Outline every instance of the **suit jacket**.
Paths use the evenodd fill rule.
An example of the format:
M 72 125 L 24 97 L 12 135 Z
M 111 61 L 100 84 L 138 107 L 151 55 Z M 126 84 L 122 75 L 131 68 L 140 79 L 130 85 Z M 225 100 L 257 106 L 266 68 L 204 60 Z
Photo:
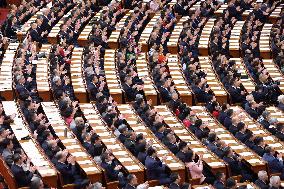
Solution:
M 241 89 L 239 88 L 230 87 L 229 90 L 230 95 L 231 97 L 232 103 L 243 103 L 241 102 L 245 101 L 245 96 L 241 94 Z
M 148 156 L 147 156 L 145 161 L 145 165 L 147 169 L 147 176 L 149 180 L 157 180 L 161 179 L 161 174 L 165 173 L 165 166 L 161 161 L 157 159 L 153 159 L 152 157 Z
M 179 185 L 175 183 L 172 183 L 169 185 L 169 189 L 180 189 L 180 186 Z
M 29 185 L 33 176 L 33 173 L 29 171 L 24 171 L 22 167 L 18 166 L 17 164 L 13 164 L 11 168 L 11 170 L 14 176 L 17 183 L 18 187 L 24 187 Z
M 207 102 L 210 95 L 211 94 L 206 93 L 203 89 L 201 89 L 198 87 L 194 85 L 193 87 L 192 85 L 192 89 L 195 95 L 196 95 L 197 101 L 202 103 Z
M 90 83 L 88 86 L 88 89 L 91 95 L 91 98 L 94 99 L 95 99 L 98 92 L 98 88 L 97 87 L 94 83 Z
M 227 113 L 222 111 L 221 111 L 219 115 L 218 119 L 222 125 L 223 123 L 224 125 L 224 121 L 226 117 L 228 117 Z
M 144 165 L 145 165 L 145 162 L 147 155 L 145 152 L 139 152 L 137 157 L 140 162 Z
M 243 133 L 239 132 L 237 132 L 235 136 L 237 139 L 244 143 L 246 141 L 247 135 Z
M 56 166 L 57 169 L 61 174 L 62 175 L 64 184 L 69 184 L 74 183 L 75 179 L 75 177 L 73 176 L 77 175 L 77 173 L 75 165 L 60 163 L 62 162 L 56 162 L 55 166 Z
M 129 101 L 133 101 L 135 100 L 136 90 L 134 89 L 130 86 L 125 83 L 124 84 L 123 82 L 122 87 L 125 93 L 128 100 Z
M 36 30 L 32 29 L 31 31 L 30 29 L 30 33 L 32 41 L 41 42 L 42 40 L 40 35 Z
M 119 164 L 115 161 L 112 161 L 109 165 L 109 163 L 102 162 L 101 166 L 105 169 L 107 177 L 109 181 L 114 181 L 118 179 L 119 170 L 118 172 L 118 170 L 114 170 L 114 168 Z
M 135 189 L 138 188 L 129 184 L 127 184 L 124 189 Z
M 263 148 L 260 146 L 256 146 L 255 145 L 254 150 L 258 155 L 262 157 L 263 156 L 265 152 L 264 148 Z
M 259 187 L 261 189 L 268 189 L 269 187 L 269 185 L 261 180 L 259 179 L 258 178 L 255 182 L 255 185 Z
M 231 117 L 226 117 L 224 120 L 224 125 L 228 130 L 230 128 L 232 124 L 232 120 Z
M 236 159 L 230 158 L 225 156 L 223 159 L 224 161 L 228 163 L 232 173 L 232 175 L 239 175 L 241 172 L 241 167 L 239 165 L 239 161 L 235 160 Z
M 283 162 L 284 161 L 281 161 L 277 158 L 276 158 L 268 164 L 270 169 L 271 174 L 272 173 L 276 173 L 283 172 L 283 167 L 284 169 Z
M 225 187 L 224 183 L 220 181 L 216 180 L 213 185 L 214 188 L 219 189 L 224 189 Z
M 171 94 L 168 90 L 163 87 L 160 87 L 159 90 L 161 98 L 164 102 L 168 102 L 172 99 Z
M 187 12 L 184 8 L 183 6 L 178 3 L 176 4 L 175 5 L 174 10 L 176 10 L 174 11 L 180 15 L 184 16 L 188 13 Z
M 274 135 L 282 141 L 284 141 L 284 133 L 278 132 Z

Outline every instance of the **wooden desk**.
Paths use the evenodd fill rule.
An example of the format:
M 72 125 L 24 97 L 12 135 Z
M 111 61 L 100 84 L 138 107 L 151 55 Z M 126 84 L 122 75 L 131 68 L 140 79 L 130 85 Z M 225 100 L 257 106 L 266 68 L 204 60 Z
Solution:
M 279 139 L 277 138 L 269 132 L 264 128 L 263 129 L 262 125 L 252 119 L 247 113 L 247 112 L 240 107 L 239 106 L 231 107 L 231 109 L 233 109 L 236 114 L 243 116 L 242 122 L 244 122 L 248 127 L 248 129 L 252 131 L 255 136 L 259 136 L 263 137 L 265 144 L 266 144 L 272 147 L 277 151 L 280 153 L 284 153 L 284 149 L 283 142 L 279 141 Z
M 267 111 L 269 112 L 272 118 L 277 118 L 278 122 L 283 123 L 284 123 L 284 114 L 279 108 L 272 106 L 268 107 L 267 106 L 266 111 Z
M 142 133 L 145 138 L 147 141 L 152 140 L 153 142 L 153 147 L 157 150 L 157 154 L 160 159 L 164 156 L 167 156 L 167 159 L 164 161 L 167 166 L 173 171 L 171 172 L 177 172 L 181 177 L 182 181 L 186 180 L 185 179 L 185 167 L 183 163 L 179 160 L 162 144 L 150 130 L 150 129 L 146 127 L 140 117 L 136 115 L 135 110 L 134 111 L 130 104 L 121 104 L 117 106 L 117 107 L 120 113 L 124 116 L 126 121 L 133 131 L 137 134 Z
M 226 165 L 223 160 L 219 158 L 206 147 L 203 143 L 199 141 L 191 131 L 187 129 L 170 110 L 167 106 L 163 105 L 159 105 L 161 106 L 155 106 L 154 108 L 157 112 L 160 115 L 164 117 L 164 121 L 173 132 L 177 135 L 179 139 L 187 143 L 190 149 L 193 151 L 198 155 L 202 155 L 205 164 L 209 167 L 211 171 L 215 174 L 220 171 L 226 174 L 227 170 Z
M 201 6 L 201 1 L 197 1 L 190 9 L 191 12 L 193 12 L 200 8 Z
M 46 54 L 46 58 L 41 58 L 36 61 L 33 61 L 33 63 L 35 62 L 37 66 L 36 67 L 36 76 L 37 90 L 39 95 L 43 100 L 44 101 L 50 101 L 52 96 L 50 91 L 49 80 L 49 64 L 48 59 L 51 46 L 50 44 L 43 44 L 41 48 L 41 52 L 45 52 Z
M 269 16 L 269 20 L 274 24 L 275 24 L 277 20 L 281 15 L 280 16 L 281 12 L 282 8 L 283 10 L 284 5 L 282 2 L 281 4 L 277 6 Z
M 104 67 L 106 80 L 107 84 L 110 94 L 114 100 L 115 101 L 118 103 L 122 103 L 123 98 L 122 96 L 122 92 L 123 90 L 121 86 L 116 67 L 116 54 L 115 50 L 110 49 L 106 49 L 104 59 Z
M 221 17 L 226 9 L 228 8 L 228 4 L 226 3 L 224 4 L 223 4 L 218 8 L 220 9 L 217 9 L 214 13 L 217 17 Z
M 240 37 L 243 26 L 245 22 L 246 21 L 237 21 L 234 26 L 232 30 L 231 29 L 231 33 L 229 41 L 229 45 L 230 55 L 235 58 L 239 58 L 240 56 L 240 47 L 241 49 L 240 41 Z
M 243 59 L 237 58 L 230 58 L 230 60 L 232 60 L 236 61 L 236 65 L 240 71 L 242 73 L 240 73 L 242 77 L 247 77 L 247 79 L 242 78 L 241 81 L 243 85 L 248 92 L 249 93 L 250 93 L 255 90 L 255 85 L 250 76 L 251 75 L 248 75 L 247 71 L 242 60 Z
M 148 50 L 148 42 L 150 37 L 153 30 L 153 28 L 159 18 L 161 13 L 160 12 L 156 12 L 155 15 L 154 15 L 146 26 L 141 35 L 139 41 L 139 43 L 142 47 L 141 51 L 142 50 L 144 52 L 148 52 L 149 48 Z
M 277 63 L 274 63 L 273 59 L 263 59 L 263 63 L 266 69 L 271 77 L 274 81 L 280 81 L 280 83 L 279 87 L 282 92 L 284 92 L 284 80 L 282 72 L 281 72 L 276 64 Z
M 13 87 L 12 89 L 13 83 L 13 65 L 16 54 L 19 44 L 20 43 L 10 43 L 8 46 L 8 47 L 5 52 L 0 69 L 0 77 L 3 78 L 0 82 L 0 95 L 6 99 L 7 100 L 13 100 Z
M 80 108 L 82 111 L 87 121 L 95 132 L 95 133 L 99 135 L 102 141 L 102 142 L 106 147 L 108 149 L 112 150 L 112 153 L 114 156 L 129 173 L 132 173 L 136 175 L 139 183 L 143 183 L 145 181 L 144 174 L 144 166 L 133 156 L 117 138 L 117 137 L 112 134 L 112 132 L 104 122 L 98 112 L 91 103 L 80 103 Z
M 198 57 L 199 59 L 200 65 L 202 70 L 205 70 L 207 73 L 206 77 L 207 83 L 215 95 L 217 100 L 220 104 L 227 103 L 228 97 L 227 92 L 224 87 L 222 83 L 219 81 L 218 77 L 212 67 L 212 63 L 208 56 L 200 56 Z
M 37 170 L 41 176 L 44 183 L 48 185 L 50 187 L 57 187 L 57 171 L 52 164 L 47 158 L 44 154 L 42 149 L 33 138 L 33 136 L 28 127 L 28 125 L 25 125 L 21 116 L 18 112 L 18 108 L 16 102 L 12 101 L 3 101 L 2 104 L 3 104 L 3 108 L 6 114 L 9 115 L 16 113 L 16 117 L 14 118 L 14 122 L 10 124 L 12 130 L 15 135 L 16 138 L 19 142 L 22 148 L 25 153 L 30 159 L 32 164 L 37 167 Z M 27 140 L 25 140 L 21 139 L 25 137 L 30 135 L 31 139 Z
M 83 29 L 78 38 L 78 43 L 80 46 L 84 46 L 85 47 L 89 44 L 89 40 L 88 39 L 92 31 L 93 27 L 94 20 L 95 21 L 100 19 L 100 15 L 102 14 L 103 10 L 102 8 L 98 13 L 95 14 L 95 15 L 88 23 Z
M 271 24 L 265 23 L 261 31 L 260 37 L 259 40 L 259 48 L 261 57 L 266 58 L 264 59 L 268 59 L 272 57 L 271 55 L 270 42 L 270 35 L 273 24 Z
M 115 25 L 116 30 L 112 32 L 108 40 L 108 44 L 111 49 L 117 49 L 119 46 L 119 42 L 118 42 L 121 30 L 124 26 L 124 24 L 127 18 L 133 13 L 134 13 L 134 10 L 126 10 L 124 17 L 116 24 L 116 27 Z
M 243 160 L 249 166 L 251 170 L 257 174 L 259 170 L 266 170 L 266 163 L 262 161 L 261 157 L 259 156 L 253 151 L 240 142 L 227 130 L 214 118 L 212 116 L 206 109 L 205 107 L 199 106 L 194 106 L 190 108 L 195 112 L 197 117 L 202 120 L 202 121 L 207 123 L 207 126 L 210 130 L 212 132 L 214 131 L 219 139 L 225 142 L 225 144 L 226 144 L 231 147 L 234 152 L 240 156 Z
M 71 155 L 75 157 L 77 163 L 91 181 L 92 182 L 97 182 L 97 181 L 101 182 L 103 175 L 102 177 L 102 172 L 100 167 L 95 163 L 93 159 L 86 151 L 81 145 L 81 144 L 69 129 L 60 115 L 60 113 L 57 107 L 56 106 L 53 102 L 41 102 L 42 106 L 46 116 L 48 120 L 55 132 L 55 133 L 62 143 L 63 145 L 68 151 Z M 67 137 L 64 136 L 64 130 L 67 129 Z
M 17 31 L 17 37 L 19 41 L 22 41 L 26 34 L 30 29 L 31 28 L 31 24 L 35 22 L 38 16 L 39 16 L 43 15 L 43 10 L 47 8 L 48 7 L 52 7 L 52 2 L 49 3 L 45 6 L 43 7 L 38 11 L 23 25 L 22 25 L 21 29 Z
M 207 22 L 202 30 L 202 32 L 200 36 L 198 47 L 199 51 L 199 54 L 203 56 L 208 56 L 208 51 L 209 47 L 210 39 L 211 32 L 214 26 L 214 23 L 216 19 L 214 18 L 210 18 Z
M 142 53 L 140 54 L 139 54 L 137 59 L 136 60 L 137 73 L 139 77 L 140 78 L 144 78 L 144 92 L 147 99 L 148 100 L 152 99 L 152 105 L 156 105 L 158 104 L 157 93 L 158 93 L 155 86 L 151 76 L 149 73 L 150 73 L 146 58 L 146 53 Z
M 179 94 L 181 99 L 186 103 L 189 105 L 192 105 L 192 92 L 191 88 L 187 85 L 187 82 L 184 76 L 183 72 L 180 67 L 178 56 L 175 54 L 173 54 L 169 56 L 167 66 L 168 64 L 170 74 L 174 83 L 175 87 Z
M 167 41 L 167 46 L 170 53 L 175 54 L 179 53 L 178 52 L 178 44 L 180 35 L 183 29 L 183 23 L 191 18 L 189 16 L 185 16 L 181 18 L 177 23 L 174 28 L 174 29 L 171 34 L 168 43 Z
M 71 60 L 70 68 L 71 76 L 71 80 L 74 91 L 75 96 L 80 102 L 84 103 L 88 102 L 88 96 L 86 90 L 86 86 L 83 75 L 82 66 L 82 61 L 83 57 L 82 57 L 84 49 L 79 47 L 75 47 L 73 50 Z
M 72 11 L 78 9 L 78 3 L 77 5 L 72 8 L 74 9 L 69 10 L 58 22 L 51 30 L 48 35 L 47 38 L 48 38 L 48 42 L 52 44 L 57 44 L 57 39 L 59 31 L 60 33 L 60 28 L 61 26 L 64 22 L 64 20 L 71 16 Z

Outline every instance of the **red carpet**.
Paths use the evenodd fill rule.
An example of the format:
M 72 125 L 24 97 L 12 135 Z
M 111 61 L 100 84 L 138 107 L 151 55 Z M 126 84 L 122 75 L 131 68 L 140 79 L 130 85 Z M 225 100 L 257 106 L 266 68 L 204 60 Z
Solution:
M 6 17 L 9 12 L 10 9 L 4 8 L 0 8 L 0 25 L 5 21 Z

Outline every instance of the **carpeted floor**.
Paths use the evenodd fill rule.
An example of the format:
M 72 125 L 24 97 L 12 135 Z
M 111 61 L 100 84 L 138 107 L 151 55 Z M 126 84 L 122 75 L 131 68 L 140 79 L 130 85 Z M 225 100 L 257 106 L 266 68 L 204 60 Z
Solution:
M 9 9 L 5 8 L 0 8 L 0 25 L 2 25 L 2 24 L 5 20 L 8 13 L 9 13 Z

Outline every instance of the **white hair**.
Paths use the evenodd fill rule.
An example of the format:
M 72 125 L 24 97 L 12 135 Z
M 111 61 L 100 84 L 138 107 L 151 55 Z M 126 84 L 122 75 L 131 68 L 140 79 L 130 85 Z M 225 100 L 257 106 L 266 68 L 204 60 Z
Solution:
M 278 185 L 276 184 L 280 183 L 280 177 L 278 176 L 272 176 L 270 179 L 270 185 L 273 186 Z
M 278 95 L 278 102 L 283 103 L 284 103 L 284 95 L 280 95 L 279 97 Z
M 263 170 L 262 170 L 258 172 L 258 178 L 263 178 L 266 174 L 267 176 L 267 172 Z

